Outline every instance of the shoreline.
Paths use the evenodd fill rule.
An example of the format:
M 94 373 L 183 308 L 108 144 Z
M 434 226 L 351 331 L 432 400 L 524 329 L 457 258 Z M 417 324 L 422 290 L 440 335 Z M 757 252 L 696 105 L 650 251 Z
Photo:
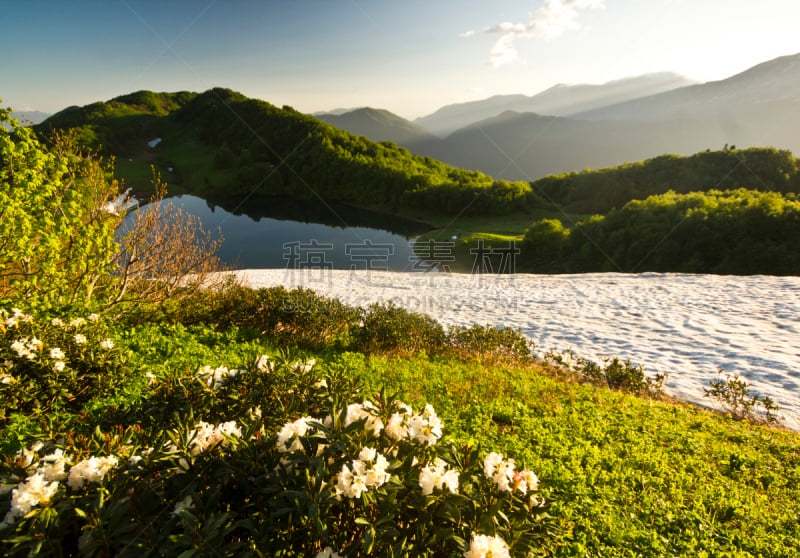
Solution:
M 539 354 L 552 350 L 562 353 L 570 349 L 578 356 L 599 362 L 615 357 L 642 365 L 647 375 L 669 374 L 663 388 L 668 396 L 707 408 L 717 408 L 702 392 L 721 367 L 728 374 L 736 374 L 749 383 L 753 392 L 772 397 L 779 406 L 783 426 L 800 432 L 800 320 L 800 277 L 703 275 L 663 273 L 624 274 L 602 273 L 563 275 L 475 275 L 471 274 L 330 270 L 248 269 L 233 272 L 244 284 L 253 288 L 279 286 L 308 288 L 352 306 L 392 302 L 408 310 L 429 315 L 444 326 L 476 324 L 518 328 L 534 343 Z

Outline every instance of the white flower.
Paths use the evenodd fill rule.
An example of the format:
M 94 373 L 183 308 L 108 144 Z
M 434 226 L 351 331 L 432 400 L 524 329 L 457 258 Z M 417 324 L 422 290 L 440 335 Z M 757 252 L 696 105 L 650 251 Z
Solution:
M 76 334 L 74 337 L 74 342 L 79 345 L 82 344 L 86 343 L 87 339 L 86 338 L 83 334 Z
M 64 351 L 59 348 L 52 348 L 49 352 L 50 358 L 54 360 L 60 360 L 64 358 L 65 356 Z
M 433 464 L 427 465 L 420 470 L 419 483 L 424 495 L 428 495 L 432 494 L 434 489 L 443 490 L 445 486 L 453 493 L 458 493 L 459 480 L 458 471 L 454 469 L 447 470 L 447 463 L 437 457 Z
M 223 366 L 213 369 L 207 365 L 197 370 L 197 376 L 209 387 L 213 386 L 217 387 L 221 385 L 229 378 L 236 376 L 240 371 Z
M 511 558 L 507 544 L 501 538 L 482 535 L 474 535 L 470 545 L 470 550 L 464 554 L 464 558 Z
M 263 418 L 262 417 L 262 411 L 260 407 L 253 407 L 255 408 L 250 408 L 248 411 L 248 415 L 250 419 L 255 421 L 255 420 Z
M 273 371 L 275 366 L 274 361 L 271 360 L 269 355 L 263 354 L 265 355 L 260 356 L 256 364 L 257 370 L 264 372 Z
M 359 452 L 359 459 L 353 460 L 351 470 L 347 465 L 343 465 L 342 471 L 337 476 L 337 481 L 335 489 L 337 498 L 341 498 L 342 495 L 354 499 L 360 498 L 362 494 L 370 488 L 377 488 L 388 482 L 392 475 L 385 471 L 389 465 L 388 460 L 372 448 L 365 447 Z
M 108 456 L 106 457 L 93 457 L 82 460 L 71 468 L 69 472 L 67 483 L 71 489 L 76 490 L 82 488 L 86 482 L 101 483 L 109 471 L 118 465 L 118 458 L 114 456 Z
M 182 500 L 175 504 L 173 511 L 170 513 L 173 515 L 180 515 L 182 511 L 190 509 L 194 509 L 194 504 L 191 496 L 187 496 Z
M 279 452 L 283 453 L 293 451 L 303 451 L 303 446 L 300 439 L 306 435 L 310 427 L 309 422 L 316 420 L 309 416 L 305 416 L 292 422 L 287 422 L 278 433 L 276 445 Z
M 51 325 L 55 326 L 56 327 L 62 327 L 64 326 L 64 322 L 59 318 L 53 318 L 51 321 Z
M 81 327 L 86 324 L 86 320 L 83 318 L 78 317 L 80 318 L 71 319 L 69 326 L 75 328 Z
M 370 401 L 366 401 L 360 404 L 356 403 L 348 406 L 345 421 L 345 427 L 360 420 L 365 420 L 364 426 L 365 430 L 373 433 L 373 435 L 378 436 L 384 427 L 382 420 L 375 413 L 378 411 Z
M 0 384 L 5 385 L 11 384 L 16 382 L 15 378 L 9 374 L 4 372 L 0 372 Z
M 328 384 L 325 378 L 322 379 L 318 380 L 314 385 L 315 388 L 319 389 L 328 388 Z
M 58 361 L 54 363 L 53 368 L 55 371 L 60 372 L 64 370 L 65 366 L 65 362 L 63 361 Z
M 69 458 L 62 449 L 56 449 L 53 453 L 46 456 L 41 459 L 42 464 L 37 468 L 36 472 L 43 475 L 46 480 L 51 481 L 62 481 L 69 477 L 64 467 L 68 464 Z
M 228 444 L 227 437 L 235 437 L 240 438 L 242 434 L 235 421 L 230 421 L 216 425 L 216 426 L 201 420 L 194 428 L 192 435 L 190 437 L 189 449 L 192 456 L 212 449 L 218 445 L 224 446 Z
M 100 342 L 100 347 L 105 350 L 109 350 L 113 348 L 114 347 L 114 343 L 113 342 L 110 338 L 107 338 Z
M 30 351 L 27 342 L 27 338 L 21 340 L 17 340 L 11 343 L 10 348 L 13 351 L 21 358 L 29 357 Z
M 94 313 L 93 313 L 89 315 L 87 319 L 92 322 L 95 323 L 99 321 L 100 320 L 100 316 L 98 314 Z
M 374 448 L 366 447 L 361 449 L 359 454 L 358 459 L 362 461 L 374 461 L 376 456 L 377 452 Z
M 336 552 L 330 547 L 326 547 L 324 550 L 318 553 L 315 558 L 345 558 Z
M 20 483 L 12 492 L 11 508 L 9 513 L 11 517 L 21 517 L 27 514 L 34 506 L 41 505 L 45 506 L 49 504 L 50 500 L 57 492 L 59 483 L 56 481 L 48 482 L 44 476 L 39 473 L 35 473 L 27 478 L 24 482 Z
M 494 482 L 499 490 L 509 492 L 513 490 L 512 482 L 515 477 L 514 469 L 516 460 L 512 459 L 504 460 L 502 454 L 491 452 L 484 460 L 484 474 Z
M 442 437 L 442 423 L 432 406 L 428 404 L 421 414 L 411 416 L 408 421 L 409 433 L 410 439 L 423 445 L 432 446 Z
M 144 376 L 144 377 L 148 379 L 148 386 L 151 386 L 157 383 L 157 379 L 155 375 L 151 372 L 148 371 Z
M 294 363 L 291 367 L 292 371 L 299 372 L 308 372 L 312 369 L 316 362 L 316 359 L 311 359 L 303 363 L 298 361 Z
M 539 481 L 537 476 L 530 470 L 524 470 L 514 474 L 513 479 L 512 489 L 517 490 L 523 494 L 525 494 L 529 491 L 533 491 L 537 490 Z

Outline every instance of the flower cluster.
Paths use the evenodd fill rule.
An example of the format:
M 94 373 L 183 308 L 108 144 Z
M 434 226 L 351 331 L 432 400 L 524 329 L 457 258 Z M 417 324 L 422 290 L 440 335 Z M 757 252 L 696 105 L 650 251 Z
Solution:
M 411 407 L 401 402 L 397 401 L 392 404 L 400 410 L 392 414 L 386 428 L 387 435 L 395 441 L 406 439 L 429 447 L 435 445 L 442 435 L 442 423 L 431 404 L 426 405 L 422 412 L 418 414 L 413 413 Z
M 269 355 L 264 354 L 260 356 L 256 363 L 256 369 L 261 372 L 270 372 L 274 371 L 275 367 L 275 361 L 271 359 Z
M 368 401 L 361 403 L 348 404 L 345 421 L 345 428 L 353 423 L 361 420 L 365 420 L 364 428 L 370 432 L 377 437 L 384 428 L 383 422 L 379 416 L 377 416 L 378 410 L 372 402 Z
M 315 558 L 346 558 L 336 552 L 331 548 L 331 547 L 327 547 L 317 554 Z
M 484 535 L 475 535 L 471 541 L 470 546 L 470 550 L 464 554 L 464 558 L 510 558 L 509 548 L 502 538 Z
M 106 457 L 92 457 L 81 461 L 72 467 L 69 472 L 67 483 L 71 489 L 76 490 L 80 489 L 88 482 L 101 483 L 109 471 L 118 466 L 120 460 L 115 456 L 108 456 Z
M 458 493 L 459 481 L 459 472 L 455 469 L 448 469 L 446 462 L 439 458 L 436 458 L 433 464 L 428 464 L 421 469 L 419 477 L 419 483 L 424 495 L 432 495 L 434 488 L 440 491 L 446 486 L 449 491 L 453 493 Z
M 43 342 L 35 337 L 29 339 L 26 337 L 12 342 L 10 346 L 11 350 L 15 352 L 21 358 L 25 358 L 32 361 L 37 356 L 37 352 L 42 350 L 43 346 Z
M 17 308 L 13 308 L 11 317 L 4 309 L 0 310 L 0 319 L 3 320 L 2 324 L 6 327 L 16 327 L 21 322 L 25 322 L 29 323 L 33 321 L 33 316 L 24 313 Z
M 308 416 L 306 416 L 285 424 L 278 433 L 277 441 L 276 445 L 279 452 L 284 453 L 294 451 L 303 451 L 303 446 L 300 439 L 306 435 L 310 427 L 310 422 L 317 420 Z
M 214 425 L 201 420 L 194 428 L 190 435 L 189 450 L 192 456 L 196 456 L 200 453 L 208 451 L 218 445 L 224 446 L 228 444 L 228 437 L 241 438 L 242 434 L 241 430 L 237 425 L 235 421 L 230 421 Z
M 29 448 L 24 448 L 17 452 L 16 464 L 26 470 L 27 478 L 16 485 L 3 485 L 4 491 L 12 491 L 11 507 L 2 523 L 6 525 L 12 524 L 15 518 L 24 516 L 37 506 L 47 506 L 58 490 L 61 481 L 66 480 L 69 487 L 74 490 L 78 490 L 88 483 L 101 483 L 110 470 L 118 466 L 119 460 L 116 456 L 98 457 L 90 457 L 70 466 L 72 458 L 61 449 L 56 449 L 51 453 L 40 458 L 38 453 L 44 446 L 41 442 L 37 442 Z
M 352 469 L 345 464 L 338 475 L 335 489 L 337 498 L 341 499 L 342 495 L 352 499 L 357 499 L 361 497 L 362 493 L 371 488 L 377 488 L 388 482 L 391 476 L 387 471 L 389 464 L 388 460 L 373 448 L 366 447 L 361 449 L 358 458 L 352 461 Z
M 495 483 L 500 491 L 512 492 L 516 490 L 520 492 L 524 495 L 531 491 L 535 491 L 538 487 L 538 478 L 532 471 L 526 470 L 518 472 L 514 472 L 515 464 L 514 459 L 504 459 L 502 454 L 491 452 L 484 460 L 484 474 Z
M 230 369 L 224 365 L 216 368 L 206 365 L 196 371 L 196 376 L 208 386 L 218 386 L 225 382 L 228 379 L 237 375 L 240 371 L 236 369 Z

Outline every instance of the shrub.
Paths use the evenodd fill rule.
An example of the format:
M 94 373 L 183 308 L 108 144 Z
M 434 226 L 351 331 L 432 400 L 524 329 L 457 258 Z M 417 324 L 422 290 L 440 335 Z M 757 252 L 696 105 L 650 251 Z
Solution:
M 390 302 L 386 304 L 373 303 L 363 311 L 361 319 L 362 325 L 355 333 L 354 345 L 358 350 L 369 353 L 412 354 L 422 351 L 429 353 L 437 353 L 444 347 L 446 339 L 444 328 L 433 319 L 423 314 L 410 312 Z
M 769 396 L 762 397 L 758 394 L 751 394 L 750 385 L 737 375 L 727 375 L 726 379 L 722 378 L 723 371 L 719 369 L 717 378 L 710 381 L 710 389 L 704 388 L 705 396 L 715 400 L 731 413 L 738 420 L 760 421 L 762 417 L 758 409 L 760 406 L 763 410 L 763 419 L 770 423 L 780 422 L 779 407 Z
M 0 206 L 3 211 L 0 220 L 0 303 L 24 303 L 28 308 L 88 301 L 105 286 L 116 252 L 114 231 L 120 219 L 113 201 L 119 193 L 116 181 L 106 179 L 106 169 L 94 157 L 77 155 L 68 137 L 56 136 L 53 149 L 48 149 L 39 142 L 31 129 L 19 125 L 7 109 L 0 109 Z
M 91 400 L 113 394 L 125 381 L 127 376 L 123 355 L 107 335 L 107 331 L 96 314 L 83 318 L 41 320 L 15 309 L 12 314 L 0 309 L 0 400 L 4 401 L 0 411 L 0 428 L 10 419 L 9 413 L 42 414 L 60 410 L 79 412 Z
M 61 440 L 42 440 L 0 462 L 0 510 L 9 510 L 0 529 L 0 549 L 6 556 L 25 556 L 37 553 L 130 556 L 151 552 L 171 556 L 195 554 L 284 556 L 345 555 L 477 556 L 482 548 L 509 549 L 515 555 L 526 555 L 552 534 L 544 500 L 538 496 L 538 477 L 502 455 L 467 447 L 458 448 L 442 441 L 443 425 L 431 405 L 415 410 L 383 392 L 364 401 L 344 370 L 330 369 L 323 376 L 313 362 L 295 361 L 288 354 L 281 358 L 260 356 L 242 368 L 204 367 L 153 380 L 153 405 L 163 409 L 164 398 L 184 398 L 188 405 L 173 407 L 174 415 L 136 424 L 138 418 L 150 410 L 146 401 L 116 428 L 85 437 L 68 434 Z
M 532 357 L 533 343 L 522 334 L 520 330 L 509 328 L 496 328 L 488 325 L 484 326 L 475 325 L 471 326 L 455 326 L 448 329 L 447 336 L 448 345 L 452 350 L 465 356 L 476 356 L 481 358 L 498 359 L 514 362 L 529 362 Z

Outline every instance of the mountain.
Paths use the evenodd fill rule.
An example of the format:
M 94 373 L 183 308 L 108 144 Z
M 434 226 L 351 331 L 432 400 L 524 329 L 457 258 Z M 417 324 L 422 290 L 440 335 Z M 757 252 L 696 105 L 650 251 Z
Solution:
M 590 168 L 600 168 L 648 158 L 665 153 L 689 154 L 704 150 L 721 148 L 728 138 L 722 129 L 708 127 L 703 121 L 688 120 L 653 123 L 630 121 L 593 121 L 508 111 L 500 115 L 468 126 L 452 134 L 437 144 L 429 146 L 425 154 L 454 166 L 477 170 L 505 180 L 533 180 L 542 176 Z
M 430 115 L 416 119 L 414 123 L 442 136 L 475 122 L 496 116 L 507 111 L 536 113 L 548 115 L 565 116 L 580 112 L 685 86 L 693 82 L 683 76 L 668 72 L 661 72 L 616 80 L 598 85 L 589 84 L 569 85 L 559 84 L 533 96 L 517 95 L 500 95 L 483 100 L 445 106 Z
M 158 93 L 142 91 L 81 107 L 66 109 L 34 128 L 41 135 L 56 130 L 73 130 L 78 143 L 115 157 L 115 171 L 128 185 L 146 189 L 151 177 L 151 165 L 174 188 L 210 199 L 226 196 L 243 198 L 285 196 L 303 199 L 314 198 L 377 206 L 389 210 L 404 206 L 451 213 L 466 210 L 482 214 L 502 213 L 528 207 L 535 199 L 528 184 L 496 181 L 482 173 L 454 168 L 427 157 L 418 156 L 392 143 L 376 143 L 364 137 L 356 136 L 288 107 L 280 108 L 227 89 L 215 88 L 205 92 Z M 480 196 L 481 204 L 472 204 Z
M 718 119 L 725 118 L 735 121 L 736 113 L 743 112 L 747 115 L 754 114 L 762 115 L 786 107 L 794 107 L 800 99 L 800 54 L 781 57 L 762 63 L 727 79 L 688 86 L 666 92 L 579 113 L 576 117 L 585 119 L 600 120 L 618 119 L 655 121 L 684 118 L 697 118 L 708 119 L 711 115 Z M 788 113 L 780 116 L 793 116 Z
M 358 136 L 363 136 L 377 142 L 390 141 L 402 146 L 414 143 L 433 141 L 438 139 L 423 128 L 386 110 L 366 107 L 338 115 L 328 114 L 316 116 L 322 121 Z

